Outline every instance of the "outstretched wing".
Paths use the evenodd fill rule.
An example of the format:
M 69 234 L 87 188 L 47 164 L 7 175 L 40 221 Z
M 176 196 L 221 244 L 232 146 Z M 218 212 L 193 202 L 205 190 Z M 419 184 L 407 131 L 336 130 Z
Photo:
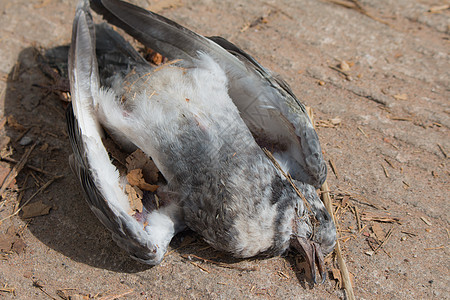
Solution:
M 111 232 L 115 241 L 135 258 L 146 263 L 153 264 L 159 263 L 165 253 L 160 253 L 139 222 L 127 213 L 130 209 L 127 197 L 119 185 L 119 174 L 117 170 L 111 163 L 107 152 L 102 142 L 103 131 L 95 115 L 95 99 L 99 90 L 99 80 L 95 50 L 95 39 L 94 28 L 87 1 L 80 1 L 77 10 L 73 26 L 72 42 L 69 54 L 69 74 L 72 103 L 68 108 L 66 116 L 70 141 L 73 151 L 73 155 L 70 160 L 70 164 L 74 172 L 78 177 L 92 211 Z
M 268 147 L 280 163 L 295 179 L 318 187 L 324 182 L 327 172 L 318 137 L 307 115 L 304 105 L 298 100 L 285 82 L 275 77 L 258 63 L 249 55 L 231 43 L 219 37 L 206 38 L 191 31 L 174 22 L 156 14 L 122 1 L 116 0 L 91 0 L 92 8 L 104 17 L 108 22 L 121 28 L 145 45 L 171 59 L 179 59 L 190 60 L 198 56 L 198 52 L 204 52 L 213 57 L 226 72 L 229 83 L 229 93 L 234 103 L 239 110 L 244 121 L 261 147 Z

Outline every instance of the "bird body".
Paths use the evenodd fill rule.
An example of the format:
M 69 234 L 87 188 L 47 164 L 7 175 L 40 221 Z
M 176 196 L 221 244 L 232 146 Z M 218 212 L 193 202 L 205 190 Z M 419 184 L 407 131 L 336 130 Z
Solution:
M 94 26 L 90 14 L 88 1 L 81 0 L 75 17 L 69 65 L 73 102 L 68 111 L 68 126 L 74 154 L 70 164 L 80 180 L 92 210 L 112 233 L 117 243 L 135 258 L 145 263 L 156 264 L 162 260 L 172 236 L 187 227 L 198 233 L 214 248 L 228 252 L 237 257 L 249 257 L 261 254 L 274 256 L 282 254 L 291 246 L 312 254 L 312 269 L 316 260 L 313 255 L 331 252 L 335 242 L 335 227 L 314 189 L 324 181 L 326 172 L 317 136 L 302 106 L 285 82 L 275 78 L 246 53 L 227 41 L 217 37 L 204 38 L 167 19 L 124 2 L 115 0 L 91 1 L 91 6 L 113 24 L 119 26 L 148 46 L 172 60 L 157 67 L 144 60 L 120 35 L 105 24 Z M 111 163 L 102 141 L 105 129 L 123 149 L 140 149 L 152 159 L 164 177 L 166 183 L 158 188 L 157 194 L 164 205 L 157 209 L 144 209 L 139 219 L 127 214 L 130 208 L 124 188 L 125 179 Z M 278 163 L 274 163 L 261 148 L 266 146 L 271 148 Z M 303 243 L 313 245 L 305 251 Z M 309 220 L 314 217 L 319 225 Z M 318 257 L 319 271 L 322 263 Z M 294 180 L 285 174 L 290 173 Z M 306 203 L 313 211 L 306 208 Z

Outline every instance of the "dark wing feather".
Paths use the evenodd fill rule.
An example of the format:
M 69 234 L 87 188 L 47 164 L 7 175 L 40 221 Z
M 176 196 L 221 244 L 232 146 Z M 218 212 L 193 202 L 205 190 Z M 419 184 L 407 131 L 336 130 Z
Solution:
M 284 164 L 288 166 L 290 174 L 296 179 L 318 187 L 324 182 L 327 172 L 318 137 L 306 113 L 305 107 L 300 103 L 286 83 L 272 75 L 249 55 L 231 43 L 221 38 L 215 37 L 208 39 L 189 30 L 176 23 L 156 14 L 122 1 L 116 0 L 91 0 L 91 4 L 94 10 L 100 14 L 109 22 L 121 28 L 146 46 L 159 52 L 170 59 L 183 59 L 189 61 L 194 60 L 200 51 L 206 53 L 215 59 L 226 72 L 229 82 L 229 94 L 258 143 L 262 146 L 268 146 Z

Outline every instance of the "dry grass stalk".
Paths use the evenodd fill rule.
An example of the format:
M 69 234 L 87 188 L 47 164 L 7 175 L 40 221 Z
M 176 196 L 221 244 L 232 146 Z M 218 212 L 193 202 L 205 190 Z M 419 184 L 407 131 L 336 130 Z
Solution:
M 347 298 L 350 300 L 356 300 L 353 290 L 349 272 L 346 265 L 342 254 L 340 244 L 338 239 L 336 242 L 335 250 L 336 256 L 340 271 L 342 276 L 343 286 L 346 292 Z M 337 227 L 337 223 L 332 209 L 332 201 L 330 196 L 328 192 L 325 192 L 321 195 L 326 208 L 331 215 Z M 328 185 L 326 180 L 321 188 L 322 191 L 329 191 Z
M 347 298 L 350 300 L 354 300 L 356 299 L 354 295 L 352 284 L 350 277 L 350 274 L 348 270 L 342 254 L 340 245 L 339 240 L 336 240 L 335 252 L 337 260 L 342 277 L 343 285 L 346 292 Z M 327 210 L 333 219 L 333 220 L 337 228 L 337 224 L 335 216 L 333 213 L 332 201 L 329 193 L 329 189 L 326 179 L 321 188 L 322 194 L 322 199 Z M 312 110 L 311 110 L 309 115 L 310 119 L 313 119 Z

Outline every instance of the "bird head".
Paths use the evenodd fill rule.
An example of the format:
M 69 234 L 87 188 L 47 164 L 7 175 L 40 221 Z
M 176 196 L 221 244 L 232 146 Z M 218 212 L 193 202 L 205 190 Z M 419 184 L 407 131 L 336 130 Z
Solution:
M 294 220 L 293 230 L 290 241 L 290 248 L 301 254 L 305 259 L 309 269 L 309 273 L 313 282 L 316 283 L 315 268 L 319 270 L 323 283 L 326 277 L 326 270 L 324 264 L 324 256 L 333 251 L 336 241 L 336 227 L 330 215 L 323 204 L 313 186 L 300 182 L 296 181 L 295 184 L 303 199 L 299 200 L 296 211 L 297 215 Z

